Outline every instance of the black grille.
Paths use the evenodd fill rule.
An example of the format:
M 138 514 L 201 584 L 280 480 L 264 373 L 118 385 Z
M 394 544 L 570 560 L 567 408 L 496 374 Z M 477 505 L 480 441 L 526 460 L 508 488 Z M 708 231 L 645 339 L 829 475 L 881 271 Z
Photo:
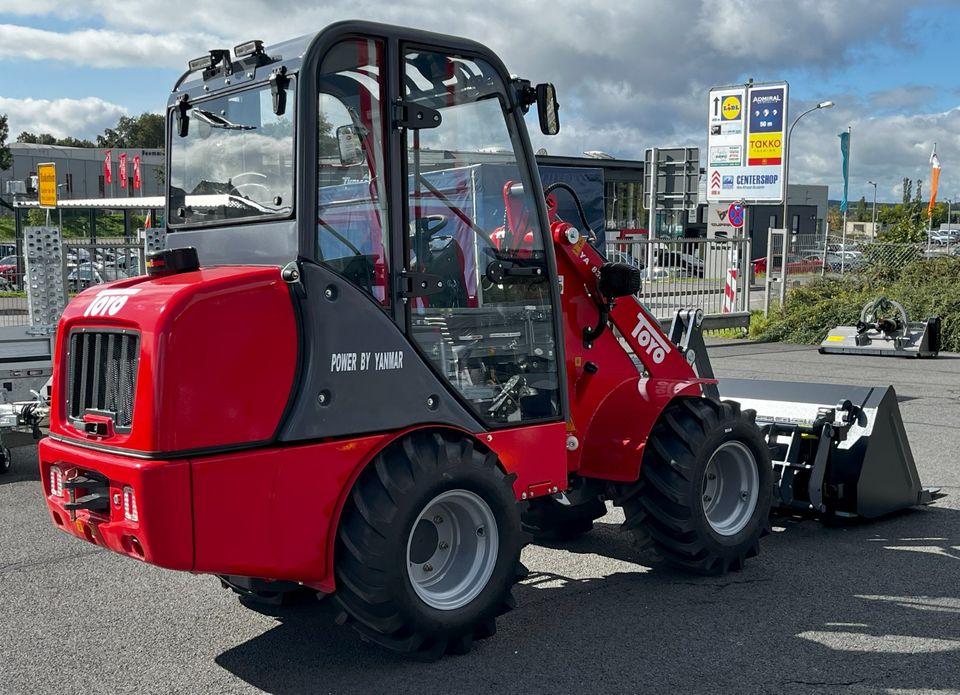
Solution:
M 69 338 L 67 408 L 71 420 L 82 420 L 85 413 L 94 412 L 111 416 L 114 421 L 114 427 L 118 432 L 129 431 L 132 424 L 137 368 L 139 356 L 139 335 L 128 331 L 74 331 Z

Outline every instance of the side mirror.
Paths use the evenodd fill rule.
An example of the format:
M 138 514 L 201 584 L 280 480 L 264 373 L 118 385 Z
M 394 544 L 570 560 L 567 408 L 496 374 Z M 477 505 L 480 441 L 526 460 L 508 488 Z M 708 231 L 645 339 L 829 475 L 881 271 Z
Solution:
M 346 166 L 354 166 L 360 164 L 364 161 L 365 157 L 361 142 L 361 135 L 358 128 L 353 125 L 344 125 L 337 128 L 336 132 L 341 165 Z
M 556 91 L 554 85 L 549 83 L 541 83 L 536 86 L 536 90 L 538 113 L 541 130 L 545 135 L 555 135 L 559 133 L 560 128 L 559 113 L 559 105 L 556 99 Z

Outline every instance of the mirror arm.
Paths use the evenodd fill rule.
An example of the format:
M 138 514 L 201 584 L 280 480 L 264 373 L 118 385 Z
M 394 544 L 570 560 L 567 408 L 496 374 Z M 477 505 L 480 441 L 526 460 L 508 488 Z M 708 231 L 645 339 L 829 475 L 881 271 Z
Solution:
M 519 106 L 524 114 L 528 113 L 531 106 L 537 102 L 537 90 L 532 85 L 530 80 L 515 78 L 512 81 L 518 100 Z
M 177 131 L 179 137 L 187 137 L 189 130 L 189 119 L 187 112 L 190 108 L 189 98 L 185 94 L 181 94 L 177 99 L 174 106 Z
M 287 88 L 290 80 L 287 76 L 287 70 L 286 66 L 280 66 L 272 71 L 270 75 L 269 80 L 273 102 L 273 110 L 274 114 L 279 116 L 284 114 L 286 107 Z

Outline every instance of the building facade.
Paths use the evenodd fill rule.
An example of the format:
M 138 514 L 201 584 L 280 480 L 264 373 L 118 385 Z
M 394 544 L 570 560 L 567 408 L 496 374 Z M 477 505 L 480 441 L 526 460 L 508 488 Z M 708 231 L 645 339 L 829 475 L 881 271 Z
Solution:
M 0 172 L 0 192 L 9 203 L 7 181 L 19 181 L 23 183 L 25 199 L 35 199 L 37 195 L 36 186 L 37 164 L 55 163 L 58 183 L 58 198 L 63 199 L 90 199 L 163 195 L 164 149 L 114 148 L 111 152 L 111 183 L 107 183 L 104 163 L 107 150 L 100 148 L 84 148 L 18 143 L 8 145 L 14 162 L 10 169 Z M 133 164 L 135 156 L 139 156 L 141 163 L 141 189 L 133 189 L 134 169 Z M 126 187 L 120 186 L 120 154 L 127 154 Z

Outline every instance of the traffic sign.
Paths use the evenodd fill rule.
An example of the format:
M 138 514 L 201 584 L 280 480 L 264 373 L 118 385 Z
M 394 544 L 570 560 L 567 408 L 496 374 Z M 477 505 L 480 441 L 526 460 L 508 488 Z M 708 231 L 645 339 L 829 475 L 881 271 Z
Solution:
M 42 163 L 37 165 L 38 183 L 38 200 L 40 208 L 57 208 L 57 181 L 55 163 Z
M 744 214 L 744 206 L 740 203 L 730 203 L 727 214 L 727 219 L 732 226 L 739 229 L 743 227 L 745 215 Z
M 709 202 L 723 202 L 748 201 L 765 202 L 782 201 L 784 164 L 786 158 L 785 131 L 787 122 L 788 86 L 785 82 L 713 88 L 709 91 L 708 112 L 707 198 Z
M 696 209 L 698 202 L 698 190 L 700 175 L 700 158 L 699 147 L 677 147 L 675 148 L 652 148 L 646 150 L 644 169 L 644 189 L 643 203 L 644 209 L 651 209 L 651 192 L 654 198 L 653 207 L 657 210 L 687 210 Z M 656 178 L 651 181 L 651 175 L 656 172 Z M 656 162 L 651 161 L 656 152 Z M 718 102 L 718 113 L 721 106 Z

